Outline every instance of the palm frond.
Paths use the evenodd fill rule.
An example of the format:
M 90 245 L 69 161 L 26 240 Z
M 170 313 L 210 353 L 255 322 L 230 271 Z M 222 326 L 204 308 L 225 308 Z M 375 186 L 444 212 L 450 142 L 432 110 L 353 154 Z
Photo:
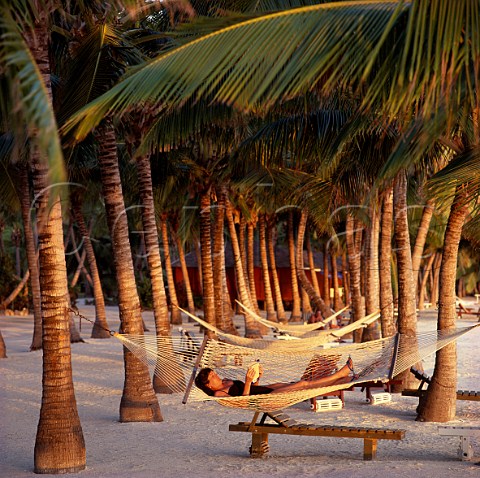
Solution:
M 48 159 L 50 179 L 51 183 L 60 183 L 65 181 L 66 176 L 57 125 L 51 102 L 39 69 L 29 49 L 22 36 L 19 26 L 14 20 L 8 7 L 3 4 L 0 8 L 0 35 L 2 40 L 0 50 L 0 64 L 6 69 L 7 77 L 11 79 L 10 85 L 12 96 L 17 98 L 20 103 L 16 111 L 21 113 L 20 121 L 24 121 L 27 126 L 32 139 L 39 149 L 42 156 Z

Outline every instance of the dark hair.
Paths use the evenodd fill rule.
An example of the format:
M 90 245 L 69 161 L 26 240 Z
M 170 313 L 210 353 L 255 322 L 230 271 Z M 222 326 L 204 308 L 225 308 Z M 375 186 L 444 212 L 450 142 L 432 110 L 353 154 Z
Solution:
M 206 393 L 207 395 L 212 396 L 214 395 L 214 391 L 208 387 L 207 383 L 208 381 L 208 377 L 210 373 L 213 370 L 210 368 L 204 368 L 200 370 L 195 379 L 195 385 L 200 389 Z

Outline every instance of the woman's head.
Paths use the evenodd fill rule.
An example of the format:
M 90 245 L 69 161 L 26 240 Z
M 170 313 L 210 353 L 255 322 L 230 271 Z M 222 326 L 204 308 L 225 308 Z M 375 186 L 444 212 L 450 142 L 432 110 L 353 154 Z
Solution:
M 195 385 L 207 394 L 207 395 L 212 396 L 214 395 L 214 391 L 208 386 L 209 376 L 213 369 L 209 368 L 204 368 L 200 370 L 195 379 Z

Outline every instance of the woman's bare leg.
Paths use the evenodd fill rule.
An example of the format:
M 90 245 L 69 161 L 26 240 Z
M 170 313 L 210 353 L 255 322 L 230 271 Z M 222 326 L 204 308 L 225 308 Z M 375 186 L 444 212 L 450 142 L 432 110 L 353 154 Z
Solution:
M 313 388 L 325 387 L 339 383 L 345 383 L 350 381 L 349 375 L 353 367 L 353 366 L 350 358 L 343 367 L 331 375 L 310 380 L 301 380 L 297 382 L 289 384 L 278 384 L 268 385 L 274 388 L 274 392 L 284 392 L 298 390 L 303 390 Z

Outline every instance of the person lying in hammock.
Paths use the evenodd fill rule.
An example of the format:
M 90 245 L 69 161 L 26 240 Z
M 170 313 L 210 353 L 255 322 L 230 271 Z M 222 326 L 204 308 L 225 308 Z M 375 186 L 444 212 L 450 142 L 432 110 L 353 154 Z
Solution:
M 286 392 L 314 388 L 325 387 L 339 383 L 345 383 L 351 381 L 350 373 L 353 373 L 353 363 L 350 357 L 344 366 L 330 375 L 308 380 L 304 379 L 291 383 L 275 383 L 264 386 L 258 385 L 260 378 L 263 373 L 261 364 L 258 371 L 253 367 L 249 368 L 246 373 L 245 382 L 237 380 L 223 379 L 211 368 L 202 368 L 195 379 L 196 386 L 210 396 L 222 397 L 255 395 L 264 394 Z

